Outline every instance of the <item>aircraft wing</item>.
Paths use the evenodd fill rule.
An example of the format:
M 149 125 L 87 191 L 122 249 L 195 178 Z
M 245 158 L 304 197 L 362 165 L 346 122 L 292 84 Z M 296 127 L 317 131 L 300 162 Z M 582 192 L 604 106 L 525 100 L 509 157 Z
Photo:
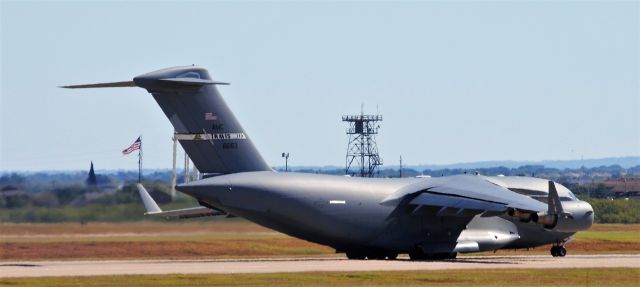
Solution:
M 453 211 L 453 215 L 463 214 L 479 214 L 483 212 L 483 216 L 490 216 L 502 214 L 511 208 L 522 211 L 539 212 L 547 210 L 547 205 L 530 197 L 513 192 L 506 188 L 492 183 L 482 176 L 476 175 L 460 175 L 440 178 L 432 178 L 412 184 L 385 198 L 380 204 L 385 205 L 403 205 L 428 206 L 442 207 L 439 214 L 448 209 L 448 215 Z
M 226 213 L 218 210 L 216 210 L 203 206 L 173 210 L 165 211 L 161 210 L 160 208 L 147 191 L 142 184 L 137 183 L 136 187 L 137 186 L 139 193 L 144 205 L 146 210 L 145 215 L 155 215 L 167 217 L 190 218 L 210 216 L 227 215 Z

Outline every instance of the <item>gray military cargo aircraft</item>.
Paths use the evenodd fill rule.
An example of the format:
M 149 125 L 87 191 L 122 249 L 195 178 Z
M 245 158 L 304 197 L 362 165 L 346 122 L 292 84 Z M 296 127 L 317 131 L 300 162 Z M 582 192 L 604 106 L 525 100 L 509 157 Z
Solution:
M 275 172 L 263 159 L 246 133 L 217 90 L 216 85 L 228 84 L 213 80 L 206 69 L 194 65 L 164 69 L 138 76 L 131 81 L 83 85 L 63 86 L 69 88 L 142 87 L 152 95 L 175 129 L 176 137 L 199 171 L 205 174 L 204 179 L 178 185 L 176 189 L 198 200 L 200 207 L 166 211 L 161 210 L 141 184 L 137 186 L 148 215 L 184 218 L 221 215 L 242 217 L 263 226 L 306 240 L 335 248 L 336 252 L 345 252 L 348 259 L 396 259 L 399 253 L 408 253 L 412 260 L 455 258 L 458 253 L 463 253 L 534 247 L 552 243 L 552 256 L 566 256 L 565 246 L 575 232 L 591 228 L 594 216 L 592 208 L 587 202 L 578 200 L 567 188 L 555 182 L 531 177 L 464 175 L 428 178 L 363 178 L 287 172 Z

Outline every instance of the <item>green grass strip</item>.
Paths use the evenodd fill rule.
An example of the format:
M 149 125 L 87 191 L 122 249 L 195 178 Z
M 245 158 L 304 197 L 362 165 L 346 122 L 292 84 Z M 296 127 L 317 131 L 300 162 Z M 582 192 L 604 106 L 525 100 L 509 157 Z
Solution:
M 113 286 L 119 287 L 126 286 L 156 287 L 169 286 L 328 286 L 336 287 L 341 286 L 460 286 L 468 287 L 477 286 L 554 286 L 640 286 L 640 268 L 590 268 L 588 269 L 513 269 L 459 270 L 368 272 L 315 272 L 293 273 L 251 274 L 236 274 L 172 275 L 97 276 L 75 277 L 10 278 L 6 279 L 0 279 L 0 286 Z

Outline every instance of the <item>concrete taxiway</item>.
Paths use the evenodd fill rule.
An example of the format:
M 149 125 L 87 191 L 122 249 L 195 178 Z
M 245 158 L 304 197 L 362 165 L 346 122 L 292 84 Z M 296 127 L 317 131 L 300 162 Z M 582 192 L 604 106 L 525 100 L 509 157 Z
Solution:
M 331 258 L 270 259 L 189 260 L 124 260 L 92 261 L 42 261 L 0 262 L 0 278 L 17 277 L 68 276 L 113 275 L 138 274 L 194 274 L 265 273 L 288 272 L 325 271 L 398 271 L 421 270 L 523 268 L 590 268 L 623 267 L 640 268 L 640 254 L 632 255 L 573 255 L 562 258 L 556 258 L 549 256 L 467 256 L 447 261 L 410 261 L 404 258 L 395 261 L 375 260 L 351 260 Z

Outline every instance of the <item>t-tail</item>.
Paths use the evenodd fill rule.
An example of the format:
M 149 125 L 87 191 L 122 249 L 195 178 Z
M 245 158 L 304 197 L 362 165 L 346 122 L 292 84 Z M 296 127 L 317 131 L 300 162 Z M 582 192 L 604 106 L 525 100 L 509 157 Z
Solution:
M 228 83 L 218 82 L 213 80 L 205 68 L 194 66 L 186 66 L 163 69 L 138 76 L 131 81 L 82 85 L 64 86 L 64 88 L 142 87 L 151 93 L 173 126 L 176 132 L 176 137 L 199 171 L 212 174 L 224 174 L 254 171 L 270 171 L 271 169 L 266 163 L 218 91 L 215 85 L 224 85 Z

